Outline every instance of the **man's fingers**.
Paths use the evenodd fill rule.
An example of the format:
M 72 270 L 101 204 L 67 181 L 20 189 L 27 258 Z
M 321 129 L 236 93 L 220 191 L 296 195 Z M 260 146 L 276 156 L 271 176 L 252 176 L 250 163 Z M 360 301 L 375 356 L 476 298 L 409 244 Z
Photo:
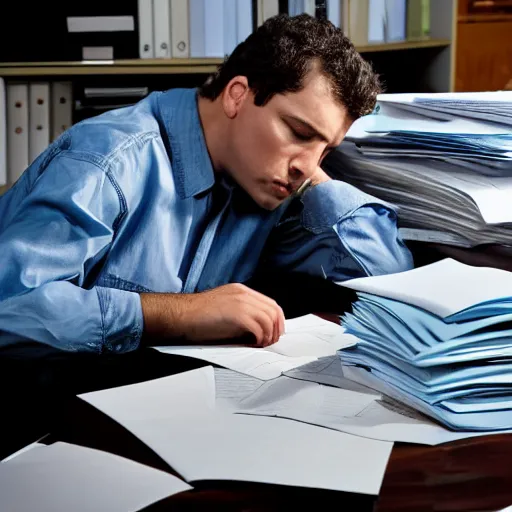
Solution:
M 259 312 L 265 315 L 265 335 L 266 333 L 265 345 L 269 345 L 278 341 L 281 333 L 281 324 L 284 328 L 284 316 L 280 307 L 273 301 L 269 302 L 260 300 L 257 296 L 247 297 L 247 305 L 253 308 L 254 312 Z
M 282 309 L 279 305 L 276 306 L 279 308 L 279 312 L 278 316 L 279 320 L 279 336 L 283 335 L 285 332 L 285 317 L 284 313 Z
M 243 329 L 253 335 L 257 346 L 261 346 L 263 342 L 264 336 L 264 332 L 262 327 L 257 320 L 250 316 L 249 316 L 243 320 Z
M 256 299 L 262 302 L 271 308 L 274 317 L 276 333 L 273 339 L 273 343 L 277 342 L 280 336 L 284 334 L 285 328 L 285 318 L 284 313 L 282 309 L 277 303 L 277 302 L 263 294 L 256 291 L 248 288 L 252 292 L 251 295 Z

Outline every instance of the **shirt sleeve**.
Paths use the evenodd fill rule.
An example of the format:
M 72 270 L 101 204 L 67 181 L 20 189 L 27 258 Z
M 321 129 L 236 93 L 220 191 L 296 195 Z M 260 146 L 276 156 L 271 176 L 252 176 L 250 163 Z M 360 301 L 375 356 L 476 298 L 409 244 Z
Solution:
M 54 158 L 34 183 L 0 233 L 0 251 L 2 263 L 0 270 L 0 347 L 28 339 L 69 351 L 128 351 L 137 347 L 142 333 L 142 313 L 139 295 L 133 292 L 93 286 L 88 281 L 109 250 L 117 224 L 124 214 L 118 190 L 109 174 L 91 162 L 78 156 L 60 154 Z
M 412 255 L 402 240 L 398 231 L 396 211 L 392 206 L 362 192 L 349 184 L 336 180 L 332 180 L 308 189 L 300 201 L 295 201 L 272 233 L 264 255 L 264 266 L 323 277 L 335 281 L 343 281 L 351 278 L 400 272 L 412 268 L 413 264 Z

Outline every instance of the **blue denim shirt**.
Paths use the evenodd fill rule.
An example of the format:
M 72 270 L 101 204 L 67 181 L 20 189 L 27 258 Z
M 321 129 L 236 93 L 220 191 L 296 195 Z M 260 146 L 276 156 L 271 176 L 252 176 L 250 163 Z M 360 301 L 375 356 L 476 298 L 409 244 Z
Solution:
M 275 269 L 292 269 L 337 280 L 406 270 L 412 266 L 411 255 L 398 236 L 395 213 L 389 206 L 341 181 L 326 182 L 309 189 L 302 198 L 271 211 L 261 210 L 241 188 L 213 171 L 199 119 L 195 89 L 174 89 L 164 92 L 154 92 L 134 106 L 118 109 L 75 124 L 32 163 L 15 185 L 0 198 L 0 347 L 29 339 L 70 351 L 128 351 L 137 348 L 144 326 L 139 292 L 196 292 L 232 282 L 244 282 L 253 274 L 261 260 Z

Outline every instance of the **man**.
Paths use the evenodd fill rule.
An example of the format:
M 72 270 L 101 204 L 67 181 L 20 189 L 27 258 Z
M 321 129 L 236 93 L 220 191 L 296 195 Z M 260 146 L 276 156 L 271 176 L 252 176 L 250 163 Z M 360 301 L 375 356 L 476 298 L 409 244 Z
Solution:
M 178 338 L 187 343 L 251 334 L 259 347 L 275 342 L 284 331 L 284 315 L 275 301 L 239 283 L 246 282 L 261 265 L 276 270 L 295 271 L 334 280 L 406 270 L 412 266 L 411 255 L 398 236 L 395 213 L 390 207 L 342 182 L 331 180 L 319 167 L 325 155 L 339 144 L 355 119 L 372 111 L 379 88 L 378 79 L 342 33 L 331 24 L 305 15 L 292 18 L 282 15 L 269 20 L 240 45 L 199 91 L 179 89 L 153 93 L 134 106 L 109 112 L 74 125 L 37 158 L 0 201 L 0 346 L 30 339 L 68 351 L 125 352 L 137 348 L 146 335 L 150 340 Z M 293 194 L 308 178 L 313 184 L 299 199 Z

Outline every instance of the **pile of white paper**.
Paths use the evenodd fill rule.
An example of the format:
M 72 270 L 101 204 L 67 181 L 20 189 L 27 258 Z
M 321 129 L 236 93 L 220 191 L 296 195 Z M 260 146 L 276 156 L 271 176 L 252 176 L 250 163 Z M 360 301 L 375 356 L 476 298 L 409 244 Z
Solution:
M 342 321 L 348 331 L 359 338 L 358 346 L 339 351 L 339 356 L 346 369 L 345 376 L 376 389 L 434 418 L 453 430 L 498 431 L 512 428 L 512 273 L 492 268 L 467 266 L 450 258 L 427 266 L 396 274 L 355 279 L 339 284 L 357 291 L 358 297 L 352 312 L 344 315 Z
M 512 103 L 512 91 L 508 92 L 465 94 L 456 93 L 423 95 L 387 94 L 379 96 L 375 112 L 356 121 L 337 150 L 325 160 L 324 165 L 329 173 L 399 207 L 400 230 L 404 239 L 438 242 L 467 247 L 488 243 L 512 244 Z

